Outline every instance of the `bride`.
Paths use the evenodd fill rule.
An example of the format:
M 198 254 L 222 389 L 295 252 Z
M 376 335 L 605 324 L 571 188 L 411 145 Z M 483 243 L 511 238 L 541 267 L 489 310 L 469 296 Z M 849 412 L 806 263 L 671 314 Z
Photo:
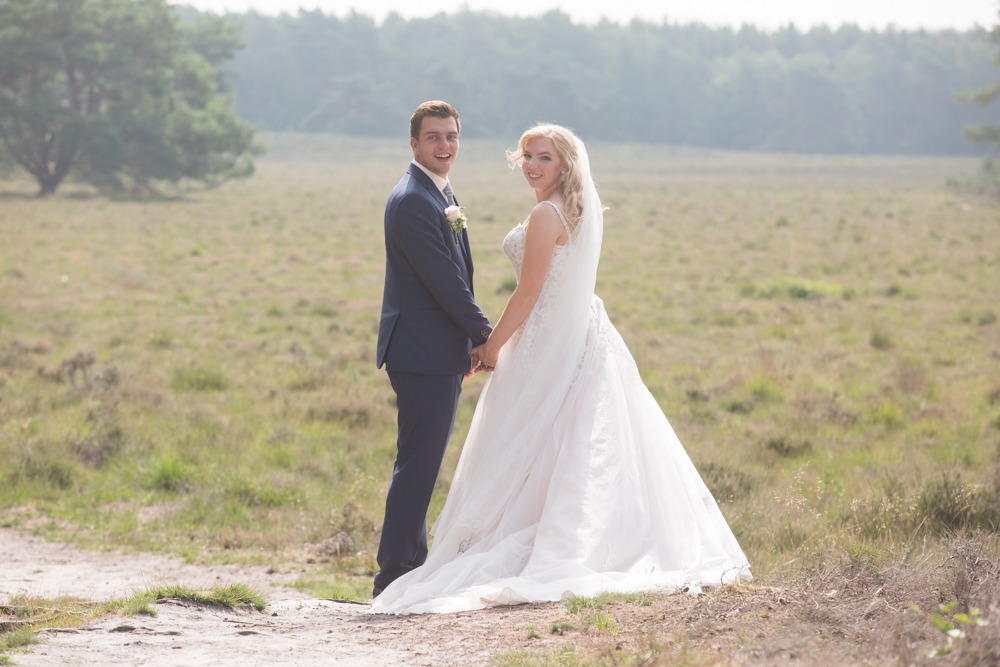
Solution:
M 434 531 L 434 542 L 425 563 L 392 582 L 372 603 L 372 613 L 444 613 L 510 604 L 559 600 L 567 595 L 592 596 L 602 592 L 697 592 L 701 587 L 751 579 L 747 560 L 714 500 L 657 403 L 643 383 L 629 351 L 594 293 L 603 231 L 603 208 L 591 175 L 586 148 L 571 130 L 545 123 L 528 129 L 508 157 L 512 165 L 519 165 L 538 202 L 524 222 L 510 230 L 502 245 L 517 274 L 518 284 L 486 344 L 473 351 L 481 364 L 494 370 L 482 390 L 449 494 Z

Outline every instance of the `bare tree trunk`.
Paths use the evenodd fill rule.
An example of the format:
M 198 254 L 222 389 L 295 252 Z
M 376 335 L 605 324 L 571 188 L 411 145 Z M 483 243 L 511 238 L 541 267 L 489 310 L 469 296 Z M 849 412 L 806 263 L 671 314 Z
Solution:
M 78 153 L 79 143 L 74 140 L 62 143 L 56 149 L 56 160 L 49 162 L 40 160 L 39 168 L 31 171 L 38 181 L 40 189 L 38 195 L 40 197 L 46 197 L 54 193 L 70 171 Z M 51 144 L 46 150 L 46 154 L 51 152 Z
M 56 190 L 61 179 L 54 177 L 56 176 L 45 174 L 35 174 L 37 182 L 38 180 L 39 188 L 38 197 L 43 198 L 53 194 Z

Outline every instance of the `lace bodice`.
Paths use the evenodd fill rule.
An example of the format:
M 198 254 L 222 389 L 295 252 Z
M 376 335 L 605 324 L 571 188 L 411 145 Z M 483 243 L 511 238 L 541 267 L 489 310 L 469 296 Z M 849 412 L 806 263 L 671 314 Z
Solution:
M 523 263 L 525 246 L 525 239 L 527 220 L 512 228 L 505 237 L 502 245 L 504 252 L 513 265 L 516 276 L 519 280 Z M 566 244 L 556 246 L 546 278 L 546 286 L 554 273 L 553 268 L 561 257 L 568 253 L 564 252 L 571 246 L 572 231 L 562 211 L 553 202 L 543 201 L 555 210 L 567 231 L 568 239 Z
M 566 262 L 573 252 L 573 233 L 562 211 L 552 202 L 544 201 L 557 212 L 567 232 L 568 238 L 566 243 L 555 247 L 540 294 L 531 313 L 515 337 L 524 337 L 524 344 L 531 348 L 536 334 L 546 326 L 547 320 L 546 314 L 553 301 L 558 298 L 561 280 Z M 504 240 L 502 246 L 506 255 L 513 265 L 516 277 L 520 280 L 525 250 L 525 242 L 527 219 L 509 231 Z

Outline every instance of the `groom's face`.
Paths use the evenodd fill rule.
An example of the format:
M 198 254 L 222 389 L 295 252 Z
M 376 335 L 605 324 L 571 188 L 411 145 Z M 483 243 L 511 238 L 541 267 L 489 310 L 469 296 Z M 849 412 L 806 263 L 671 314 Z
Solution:
M 432 172 L 442 177 L 446 177 L 457 155 L 459 148 L 459 132 L 456 120 L 451 117 L 444 118 L 429 116 L 422 119 L 418 137 L 411 137 L 410 142 L 414 157 L 417 162 Z

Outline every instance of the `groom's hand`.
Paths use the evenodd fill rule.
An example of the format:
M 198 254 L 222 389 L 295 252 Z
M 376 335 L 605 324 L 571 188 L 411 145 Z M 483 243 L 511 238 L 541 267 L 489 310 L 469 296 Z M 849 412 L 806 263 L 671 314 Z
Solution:
M 465 375 L 465 380 L 471 377 L 478 371 L 481 364 L 479 357 L 479 347 L 477 346 L 470 351 L 470 366 L 469 370 Z

